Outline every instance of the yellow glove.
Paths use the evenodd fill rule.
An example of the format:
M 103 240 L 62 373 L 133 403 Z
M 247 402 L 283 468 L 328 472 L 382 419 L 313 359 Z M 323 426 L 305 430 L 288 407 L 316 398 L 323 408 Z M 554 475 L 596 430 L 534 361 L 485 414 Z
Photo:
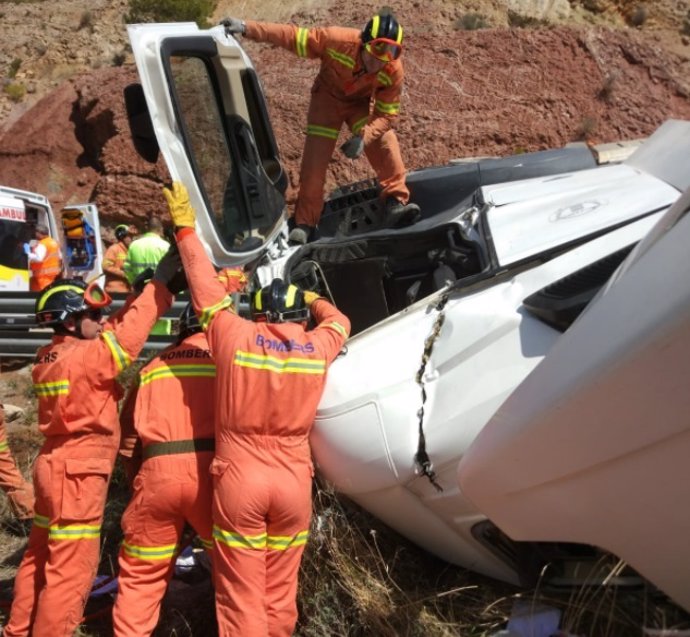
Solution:
M 322 297 L 315 292 L 307 290 L 303 292 L 304 300 L 307 307 L 311 307 L 312 303 L 318 299 Z
M 189 201 L 188 193 L 184 185 L 180 182 L 173 182 L 172 189 L 163 188 L 163 192 L 168 204 L 169 209 L 173 224 L 177 227 L 186 227 L 195 228 L 196 214 Z

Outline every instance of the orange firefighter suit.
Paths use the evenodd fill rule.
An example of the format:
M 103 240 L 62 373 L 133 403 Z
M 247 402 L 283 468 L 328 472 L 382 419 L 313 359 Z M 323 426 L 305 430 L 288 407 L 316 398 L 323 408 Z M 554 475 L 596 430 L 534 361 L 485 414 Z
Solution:
M 38 241 L 32 250 L 29 256 L 30 280 L 30 291 L 41 291 L 59 277 L 62 271 L 62 263 L 60 249 L 58 244 L 51 236 L 46 236 Z
M 341 125 L 345 122 L 354 135 L 361 135 L 364 143 L 364 151 L 380 182 L 382 200 L 392 197 L 404 204 L 408 202 L 410 194 L 405 182 L 405 168 L 393 125 L 399 114 L 401 93 L 403 82 L 403 67 L 400 58 L 390 62 L 377 74 L 367 74 L 360 63 L 361 33 L 358 29 L 337 27 L 315 28 L 308 29 L 295 26 L 247 20 L 245 34 L 247 38 L 280 46 L 304 58 L 321 58 L 320 70 L 313 85 L 307 120 L 307 133 L 300 172 L 300 187 L 295 212 L 295 224 L 316 227 L 321 215 L 327 167 L 335 148 Z
M 105 277 L 105 281 L 104 290 L 110 293 L 115 292 L 123 292 L 125 293 L 130 291 L 130 285 L 123 268 L 128 251 L 128 247 L 120 240 L 107 248 L 104 254 L 102 266 Z
M 54 335 L 50 344 L 39 349 L 32 370 L 33 385 L 38 398 L 38 426 L 46 438 L 34 466 L 34 483 L 36 491 L 35 517 L 26 551 L 15 580 L 14 597 L 4 637 L 70 637 L 79 623 L 99 561 L 100 533 L 108 485 L 120 440 L 120 432 L 117 403 L 123 393 L 115 377 L 139 355 L 155 322 L 172 303 L 172 296 L 163 283 L 153 280 L 136 299 L 130 299 L 123 309 L 111 318 L 98 338 L 88 340 L 69 335 Z
M 216 371 L 204 333 L 197 332 L 163 351 L 140 371 L 136 398 L 133 410 L 120 414 L 123 433 L 121 454 L 131 455 L 138 436 L 142 445 L 143 463 L 134 481 L 134 494 L 122 519 L 124 538 L 119 558 L 118 594 L 113 613 L 114 634 L 118 637 L 150 635 L 157 624 L 161 601 L 174 568 L 174 562 L 185 522 L 189 522 L 207 549 L 212 548 L 212 483 L 209 471 L 214 449 L 214 388 Z
M 0 403 L 0 487 L 7 495 L 14 516 L 20 519 L 32 519 L 34 514 L 34 490 L 32 484 L 26 481 L 19 471 L 11 454 L 8 443 L 5 428 L 4 409 Z
M 199 239 L 190 227 L 177 232 L 178 245 L 190 286 L 193 302 L 217 366 L 216 405 L 216 454 L 210 470 L 214 477 L 213 526 L 216 602 L 220 636 L 291 636 L 297 619 L 296 596 L 298 571 L 310 524 L 313 468 L 308 438 L 325 382 L 328 365 L 336 358 L 349 333 L 350 321 L 323 298 L 312 303 L 312 314 L 319 325 L 309 332 L 299 323 L 254 323 L 226 310 L 232 306 L 223 286 L 213 276 L 213 269 Z

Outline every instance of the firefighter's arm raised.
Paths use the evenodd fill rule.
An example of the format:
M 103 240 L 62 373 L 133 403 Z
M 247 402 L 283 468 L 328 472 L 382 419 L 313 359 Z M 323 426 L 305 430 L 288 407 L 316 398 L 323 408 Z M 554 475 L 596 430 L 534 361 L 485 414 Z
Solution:
M 171 189 L 163 188 L 173 222 L 176 228 L 176 237 L 178 248 L 187 277 L 194 308 L 203 329 L 207 330 L 213 318 L 218 312 L 231 306 L 232 302 L 227 296 L 226 287 L 217 279 L 217 274 L 202 245 L 194 229 L 196 216 L 190 203 L 187 191 L 182 183 L 174 182 Z
M 300 57 L 309 58 L 320 58 L 325 49 L 328 38 L 327 28 L 313 28 L 309 29 L 294 25 L 246 20 L 244 33 L 245 37 L 260 42 L 269 43 L 283 48 L 294 53 Z

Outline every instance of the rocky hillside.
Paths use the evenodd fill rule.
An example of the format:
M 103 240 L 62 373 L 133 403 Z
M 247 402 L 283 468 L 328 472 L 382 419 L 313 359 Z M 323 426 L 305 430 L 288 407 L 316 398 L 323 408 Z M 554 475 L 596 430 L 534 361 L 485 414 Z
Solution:
M 573 140 L 608 141 L 645 137 L 667 118 L 690 119 L 690 31 L 687 1 L 657 0 L 646 5 L 628 0 L 399 0 L 394 8 L 407 33 L 405 59 L 407 81 L 399 130 L 404 157 L 410 169 L 441 164 L 456 156 L 501 155 L 560 146 Z M 95 201 L 107 222 L 142 219 L 152 210 L 164 212 L 158 188 L 167 175 L 164 164 L 150 165 L 137 158 L 128 136 L 122 94 L 125 85 L 138 80 L 128 50 L 124 19 L 126 0 L 64 0 L 52 2 L 0 2 L 4 46 L 0 55 L 0 69 L 5 70 L 0 104 L 0 183 L 47 194 L 56 208 L 68 203 Z M 280 150 L 290 178 L 289 203 L 295 198 L 309 89 L 316 71 L 315 63 L 298 59 L 281 50 L 248 42 L 244 43 L 263 81 Z M 290 2 L 220 1 L 215 18 L 227 15 L 312 24 L 362 25 L 381 4 L 365 0 L 347 2 L 306 0 Z M 367 162 L 334 157 L 329 172 L 329 187 L 371 175 Z

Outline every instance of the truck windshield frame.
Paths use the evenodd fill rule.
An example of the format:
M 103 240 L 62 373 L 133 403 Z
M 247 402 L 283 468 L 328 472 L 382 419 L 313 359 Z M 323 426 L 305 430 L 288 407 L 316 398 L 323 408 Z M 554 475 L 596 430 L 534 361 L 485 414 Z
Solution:
M 167 38 L 160 49 L 174 110 L 188 160 L 200 189 L 208 216 L 224 248 L 231 252 L 251 251 L 268 238 L 282 220 L 285 204 L 275 176 L 269 177 L 265 168 L 276 165 L 275 153 L 263 158 L 261 153 L 271 152 L 271 145 L 264 142 L 258 148 L 252 127 L 262 123 L 264 118 L 253 117 L 252 125 L 223 101 L 221 83 L 222 66 L 215 43 L 211 38 Z M 272 131 L 260 130 L 258 136 L 259 140 L 272 139 Z M 244 95 L 233 95 L 232 100 L 243 99 L 249 113 L 249 106 Z

